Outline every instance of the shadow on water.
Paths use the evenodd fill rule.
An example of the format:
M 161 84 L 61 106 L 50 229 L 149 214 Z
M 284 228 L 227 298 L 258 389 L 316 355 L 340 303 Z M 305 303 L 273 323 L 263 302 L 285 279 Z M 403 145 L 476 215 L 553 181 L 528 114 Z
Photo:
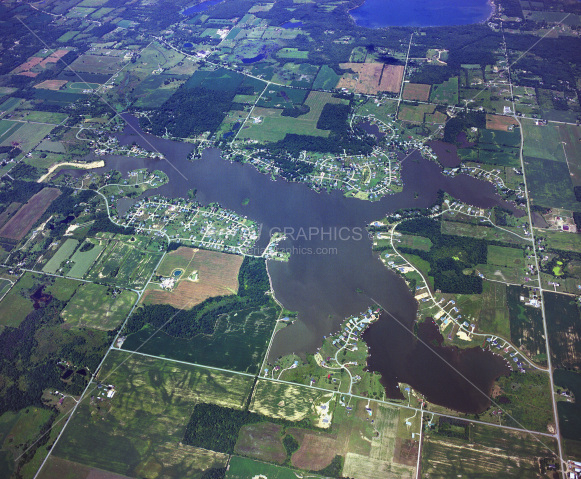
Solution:
M 277 299 L 288 309 L 299 312 L 298 321 L 276 334 L 271 349 L 271 359 L 294 352 L 303 355 L 316 349 L 321 344 L 322 336 L 337 330 L 345 317 L 359 313 L 370 305 L 369 297 L 356 292 L 364 291 L 380 303 L 403 324 L 405 329 L 384 317 L 368 330 L 366 337 L 374 357 L 370 367 L 383 373 L 387 390 L 392 397 L 398 394 L 397 382 L 407 382 L 436 401 L 458 409 L 475 411 L 482 408 L 483 401 L 452 378 L 455 374 L 445 363 L 429 359 L 429 354 L 409 330 L 413 328 L 417 306 L 413 296 L 401 278 L 386 269 L 372 250 L 372 243 L 365 229 L 367 224 L 401 208 L 431 206 L 440 188 L 468 204 L 481 207 L 491 207 L 498 204 L 513 208 L 496 194 L 493 185 L 464 175 L 452 178 L 442 174 L 439 165 L 422 158 L 417 152 L 411 154 L 402 164 L 403 192 L 374 203 L 345 198 L 340 192 L 316 193 L 305 185 L 278 179 L 274 181 L 251 166 L 222 160 L 217 149 L 205 150 L 201 160 L 187 161 L 191 145 L 144 135 L 145 141 L 128 128 L 119 137 L 122 143 L 129 144 L 135 141 L 141 146 L 151 149 L 151 145 L 164 154 L 169 161 L 123 157 L 106 157 L 106 169 L 116 169 L 124 173 L 137 168 L 161 169 L 169 176 L 171 182 L 156 190 L 148 191 L 148 195 L 160 194 L 170 197 L 187 197 L 188 189 L 197 188 L 197 199 L 204 204 L 214 202 L 255 220 L 263 226 L 259 246 L 264 247 L 271 232 L 285 230 L 290 233 L 280 247 L 289 249 L 291 256 L 289 263 L 269 262 L 268 269 Z M 475 352 L 445 352 L 450 349 L 441 347 L 443 351 L 465 364 L 465 374 L 488 387 L 500 373 L 495 356 L 479 349 Z M 136 119 L 129 117 L 129 121 L 137 127 Z M 131 203 L 125 202 L 122 209 L 127 210 Z M 382 348 L 387 353 L 374 356 Z

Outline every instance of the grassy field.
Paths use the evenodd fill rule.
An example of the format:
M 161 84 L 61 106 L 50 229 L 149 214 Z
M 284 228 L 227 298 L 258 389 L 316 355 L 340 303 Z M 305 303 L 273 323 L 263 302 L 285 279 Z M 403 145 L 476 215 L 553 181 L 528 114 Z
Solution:
M 138 477 L 188 477 L 199 478 L 205 469 L 225 466 L 227 456 L 181 444 L 187 421 L 195 404 L 201 401 L 239 409 L 244 405 L 252 385 L 252 378 L 223 372 L 210 371 L 199 367 L 180 365 L 167 361 L 135 356 L 115 350 L 110 355 L 99 374 L 99 382 L 114 385 L 116 391 L 113 398 L 107 398 L 103 387 L 99 389 L 95 386 L 88 394 L 94 400 L 84 400 L 55 450 L 57 457 L 113 472 Z
M 524 156 L 557 161 L 565 163 L 565 157 L 558 128 L 552 124 L 537 126 L 533 120 L 525 120 L 520 123 L 522 123 L 524 139 Z
M 398 115 L 398 120 L 405 121 L 415 123 L 424 123 L 424 115 L 429 114 L 433 114 L 437 105 L 425 104 L 420 104 L 416 106 L 409 105 L 405 103 L 401 105 Z
M 581 250 L 581 235 L 557 231 L 551 231 L 543 229 L 537 229 L 535 236 L 542 238 L 553 248 L 559 250 L 577 252 Z
M 488 245 L 487 262 L 489 264 L 507 267 L 520 267 L 524 266 L 524 251 L 519 248 L 512 248 L 493 245 Z
M 442 234 L 464 236 L 502 242 L 519 245 L 528 245 L 530 242 L 503 230 L 489 226 L 465 223 L 464 222 L 450 221 L 445 220 L 441 222 L 441 230 Z M 518 233 L 522 235 L 522 230 Z
M 303 474 L 288 468 L 262 462 L 238 456 L 232 456 L 229 463 L 229 467 L 226 473 L 226 479 L 251 479 L 257 477 L 266 477 L 269 479 L 297 479 L 297 474 Z M 302 476 L 314 479 L 318 479 L 323 477 L 312 473 Z
M 334 70 L 327 65 L 323 65 L 320 69 L 316 77 L 312 86 L 313 89 L 318 89 L 329 90 L 335 88 L 335 87 L 339 81 L 340 76 L 336 74 Z
M 402 234 L 404 235 L 394 237 L 394 239 L 399 247 L 404 247 L 424 251 L 428 251 L 432 248 L 432 243 L 430 239 L 421 236 Z
M 564 153 L 571 175 L 571 179 L 574 186 L 581 186 L 581 129 L 579 126 L 571 125 L 559 125 L 558 129 L 564 148 Z
M 311 390 L 303 386 L 296 386 L 264 380 L 258 380 L 249 408 L 249 410 L 269 417 L 284 419 L 291 421 L 298 421 L 311 416 L 318 418 L 319 405 L 326 402 L 332 397 L 332 393 L 325 393 L 321 391 Z
M 437 84 L 433 85 L 430 94 L 430 101 L 436 103 L 443 103 L 447 104 L 454 105 L 458 103 L 458 77 L 453 77 L 446 81 L 441 84 Z
M 506 285 L 494 282 L 483 281 L 482 303 L 478 325 L 478 331 L 490 334 L 500 335 L 505 338 L 510 338 L 510 325 L 506 294 Z
M 23 126 L 23 123 L 18 122 L 14 122 L 7 120 L 0 120 L 0 144 L 7 140 L 14 133 Z
M 34 275 L 31 273 L 27 273 L 19 279 L 13 287 L 0 302 L 0 325 L 16 327 L 23 321 L 27 314 L 33 311 L 33 304 L 29 296 L 33 293 L 32 289 L 35 287 Z
M 8 138 L 3 140 L 0 144 L 0 146 L 16 146 L 26 154 L 31 150 L 47 135 L 51 132 L 54 127 L 52 124 L 25 123 L 11 134 Z
M 90 283 L 84 283 L 76 292 L 61 314 L 67 325 L 74 328 L 91 328 L 105 330 L 111 330 L 116 328 L 127 316 L 133 305 L 137 299 L 137 293 L 125 290 L 112 292 L 112 288 L 102 285 Z
M 68 237 L 64 242 L 59 248 L 55 254 L 48 260 L 42 269 L 42 271 L 52 274 L 55 274 L 60 268 L 62 263 L 70 258 L 73 253 L 77 247 L 80 241 Z
M 539 477 L 538 457 L 553 457 L 553 452 L 556 447 L 555 441 L 548 438 L 536 438 L 526 433 L 507 431 L 500 432 L 495 428 L 479 425 L 470 425 L 469 430 L 470 439 L 444 436 L 435 431 L 426 431 L 422 453 L 421 468 L 423 477 L 438 478 L 465 477 L 474 478 L 495 477 L 512 478 Z
M 120 69 L 124 62 L 123 58 L 111 56 L 97 55 L 82 55 L 73 62 L 70 66 L 73 71 L 93 73 L 100 73 L 105 74 L 114 73 Z
M 292 133 L 306 135 L 328 137 L 330 131 L 317 129 L 316 126 L 323 107 L 327 103 L 337 104 L 343 102 L 339 99 L 333 98 L 330 93 L 311 91 L 304 103 L 309 106 L 310 110 L 309 112 L 297 118 L 282 116 L 282 110 L 278 109 L 264 108 L 255 108 L 253 114 L 253 118 L 261 117 L 262 121 L 257 123 L 247 122 L 246 126 L 240 131 L 239 138 L 255 139 L 259 141 L 277 141 L 284 138 L 287 133 Z
M 581 203 L 576 201 L 570 174 L 566 163 L 539 158 L 526 156 L 525 159 L 525 168 L 527 175 L 527 183 L 529 190 L 529 196 L 534 205 L 549 207 L 556 207 L 576 211 L 581 211 Z
M 82 247 L 77 250 L 70 260 L 73 265 L 68 274 L 69 277 L 82 278 L 91 267 L 97 258 L 105 248 L 105 244 L 99 244 L 99 240 L 90 239 L 86 239 L 84 244 L 93 244 L 94 246 L 90 249 L 86 251 L 81 251 Z

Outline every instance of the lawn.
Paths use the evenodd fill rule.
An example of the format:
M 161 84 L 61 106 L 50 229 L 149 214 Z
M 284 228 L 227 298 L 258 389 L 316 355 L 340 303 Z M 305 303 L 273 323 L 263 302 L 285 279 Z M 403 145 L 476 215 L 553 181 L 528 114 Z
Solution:
M 125 290 L 119 291 L 107 286 L 91 283 L 84 283 L 75 293 L 61 314 L 65 322 L 69 327 L 78 328 L 91 328 L 103 330 L 113 330 L 124 321 L 137 298 L 137 293 Z
M 199 478 L 204 469 L 226 466 L 226 455 L 181 444 L 186 424 L 194 406 L 200 401 L 240 409 L 245 403 L 252 387 L 252 378 L 224 372 L 211 371 L 200 367 L 176 364 L 168 361 L 131 355 L 114 349 L 110 354 L 99 374 L 99 382 L 108 385 L 114 385 L 115 391 L 113 398 L 107 398 L 105 388 L 100 388 L 94 383 L 54 451 L 57 457 L 114 472 L 135 477 L 190 477 Z

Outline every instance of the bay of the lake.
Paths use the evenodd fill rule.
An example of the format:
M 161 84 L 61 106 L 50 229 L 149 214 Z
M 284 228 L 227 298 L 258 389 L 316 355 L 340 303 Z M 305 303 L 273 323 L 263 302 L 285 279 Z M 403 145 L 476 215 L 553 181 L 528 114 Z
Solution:
M 357 25 L 369 28 L 380 28 L 392 26 L 412 26 L 417 27 L 463 25 L 479 23 L 487 20 L 493 12 L 493 6 L 490 0 L 366 0 L 363 4 L 350 12 Z

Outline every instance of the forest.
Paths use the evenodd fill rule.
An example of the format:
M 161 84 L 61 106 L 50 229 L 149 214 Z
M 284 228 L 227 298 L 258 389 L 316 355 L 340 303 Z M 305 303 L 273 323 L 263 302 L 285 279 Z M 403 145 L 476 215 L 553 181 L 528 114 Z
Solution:
M 182 85 L 161 107 L 153 112 L 150 116 L 151 124 L 144 116 L 139 120 L 142 128 L 149 129 L 154 135 L 163 136 L 168 132 L 172 136 L 180 138 L 192 137 L 208 131 L 213 133 L 217 129 L 232 106 L 232 101 L 235 95 L 234 91 L 221 91 L 211 90 L 201 87 L 190 88 Z
M 440 234 L 440 222 L 427 218 L 419 218 L 401 223 L 398 227 L 398 231 L 426 237 L 432 241 L 433 245 L 429 251 L 422 251 L 404 247 L 398 248 L 401 253 L 416 255 L 429 262 L 430 268 L 428 275 L 434 277 L 434 288 L 445 293 L 468 294 L 482 294 L 482 279 L 472 273 L 465 275 L 465 270 L 472 268 L 478 264 L 485 264 L 487 260 L 487 241 L 464 237 Z

